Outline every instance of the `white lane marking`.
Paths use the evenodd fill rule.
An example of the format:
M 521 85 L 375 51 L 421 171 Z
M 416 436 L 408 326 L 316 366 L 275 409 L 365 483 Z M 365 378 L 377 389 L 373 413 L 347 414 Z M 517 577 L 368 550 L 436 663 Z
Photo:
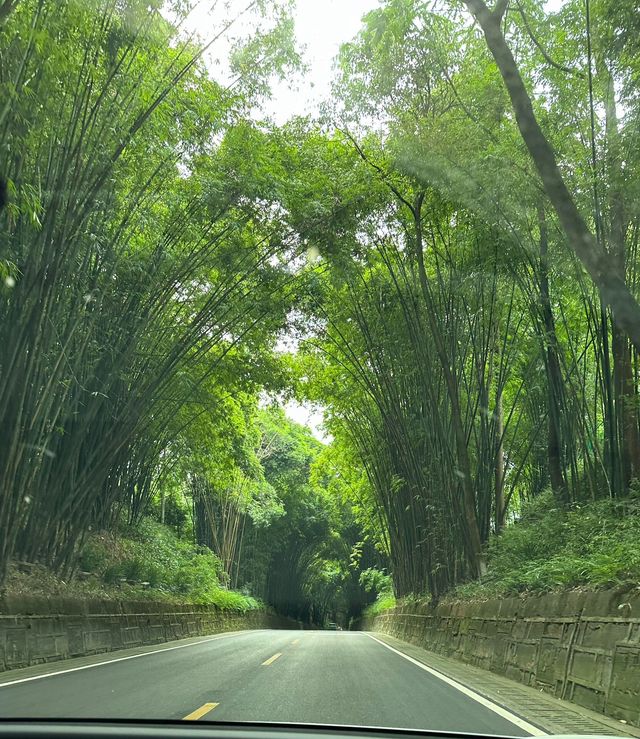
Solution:
M 0 683 L 0 688 L 60 675 L 72 672 L 84 670 L 102 666 L 108 664 L 134 659 L 163 652 L 167 652 L 198 645 L 225 638 L 257 632 L 253 630 L 246 631 L 226 633 L 191 643 L 158 649 L 128 656 L 103 661 L 87 665 L 80 666 L 43 674 Z
M 421 662 L 407 655 L 402 652 L 370 634 L 365 632 L 367 636 L 386 648 L 395 653 L 451 686 L 525 731 L 534 736 L 544 736 L 549 733 L 520 718 L 516 715 L 489 700 L 458 682 L 437 671 Z

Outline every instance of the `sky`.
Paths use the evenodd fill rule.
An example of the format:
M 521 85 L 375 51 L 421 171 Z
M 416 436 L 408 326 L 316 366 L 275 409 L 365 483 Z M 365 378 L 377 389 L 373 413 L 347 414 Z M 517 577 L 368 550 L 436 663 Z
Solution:
M 297 41 L 308 69 L 304 76 L 298 75 L 295 79 L 279 82 L 273 86 L 271 102 L 265 107 L 266 112 L 273 117 L 276 123 L 282 123 L 295 115 L 303 115 L 314 112 L 321 101 L 329 95 L 332 76 L 332 65 L 341 43 L 350 40 L 359 30 L 362 16 L 379 5 L 378 0 L 297 0 L 293 14 Z M 187 27 L 198 32 L 205 41 L 219 28 L 223 18 L 239 16 L 247 4 L 247 0 L 228 0 L 224 6 L 220 1 L 200 0 L 190 14 Z M 209 56 L 210 67 L 215 78 L 225 81 L 225 69 L 224 59 L 229 48 L 224 39 L 219 39 Z M 243 34 L 251 30 L 241 17 L 227 35 Z
M 297 0 L 295 18 L 296 36 L 300 44 L 304 49 L 303 57 L 309 68 L 298 90 L 291 90 L 285 82 L 277 84 L 274 89 L 272 106 L 274 118 L 281 123 L 292 115 L 303 115 L 314 111 L 320 101 L 328 97 L 332 78 L 332 65 L 341 44 L 353 38 L 360 28 L 362 15 L 378 6 L 377 0 Z
M 320 102 L 328 97 L 331 85 L 333 61 L 341 44 L 355 36 L 360 27 L 360 20 L 364 14 L 378 5 L 377 0 L 297 0 L 295 19 L 296 36 L 300 45 L 304 47 L 303 58 L 309 68 L 303 80 L 297 86 L 298 90 L 292 89 L 285 81 L 274 86 L 272 99 L 267 109 L 277 123 L 281 123 L 294 115 L 303 115 L 315 112 Z M 323 412 L 290 400 L 284 408 L 289 418 L 310 428 L 315 436 L 322 441 L 330 441 L 323 429 Z

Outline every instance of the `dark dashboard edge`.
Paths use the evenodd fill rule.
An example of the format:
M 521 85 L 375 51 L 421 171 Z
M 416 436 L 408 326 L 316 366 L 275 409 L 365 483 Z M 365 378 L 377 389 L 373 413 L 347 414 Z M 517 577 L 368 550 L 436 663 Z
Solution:
M 484 739 L 514 739 L 508 735 L 484 734 L 464 732 L 391 727 L 303 723 L 199 721 L 140 719 L 80 719 L 76 718 L 64 719 L 8 718 L 2 717 L 0 721 L 0 728 L 9 726 L 42 728 L 47 727 L 58 729 L 63 727 L 76 728 L 120 727 L 156 729 L 213 729 L 217 735 L 224 731 L 235 733 L 247 730 L 262 733 L 273 731 L 288 733 L 296 733 L 317 734 L 322 733 L 358 735 L 393 735 L 400 736 L 405 735 L 429 737 L 441 737 L 448 739 L 455 737 L 478 737 Z

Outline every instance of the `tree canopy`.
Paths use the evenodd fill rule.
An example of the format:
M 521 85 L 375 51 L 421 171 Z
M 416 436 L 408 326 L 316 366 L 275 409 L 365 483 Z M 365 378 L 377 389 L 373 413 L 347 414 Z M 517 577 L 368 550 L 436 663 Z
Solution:
M 253 32 L 230 51 L 230 84 L 217 83 L 204 60 L 234 22 L 217 29 L 205 45 L 182 30 L 189 4 L 125 0 L 16 0 L 0 4 L 0 581 L 6 582 L 13 562 L 38 562 L 68 577 L 78 573 L 95 532 L 147 526 L 150 516 L 213 557 L 219 585 L 259 598 L 284 614 L 316 623 L 355 618 L 378 593 L 427 594 L 436 601 L 462 584 L 486 578 L 498 541 L 537 500 L 551 500 L 560 517 L 605 499 L 621 505 L 635 497 L 640 469 L 640 308 L 638 301 L 640 62 L 637 9 L 631 0 L 569 0 L 553 11 L 540 0 L 437 2 L 382 0 L 338 54 L 332 95 L 319 114 L 275 124 L 259 112 L 273 80 L 301 67 L 289 3 L 249 4 Z M 289 419 L 283 409 L 291 401 L 322 409 L 326 423 L 323 442 Z

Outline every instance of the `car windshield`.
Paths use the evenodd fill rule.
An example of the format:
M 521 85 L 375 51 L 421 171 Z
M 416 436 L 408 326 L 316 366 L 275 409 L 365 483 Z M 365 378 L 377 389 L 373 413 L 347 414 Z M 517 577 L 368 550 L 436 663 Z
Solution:
M 0 719 L 130 719 L 317 724 L 503 735 L 584 734 L 640 736 L 640 9 L 633 0 L 0 0 Z

